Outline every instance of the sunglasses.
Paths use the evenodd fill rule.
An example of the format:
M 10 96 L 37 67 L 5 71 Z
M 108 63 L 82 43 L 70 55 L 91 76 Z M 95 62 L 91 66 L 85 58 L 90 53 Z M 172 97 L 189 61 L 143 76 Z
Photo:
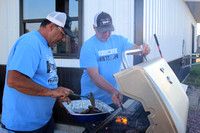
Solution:
M 58 28 L 61 32 L 62 34 L 62 36 L 64 39 L 67 35 L 63 32 L 62 28 L 61 30 L 59 26 Z

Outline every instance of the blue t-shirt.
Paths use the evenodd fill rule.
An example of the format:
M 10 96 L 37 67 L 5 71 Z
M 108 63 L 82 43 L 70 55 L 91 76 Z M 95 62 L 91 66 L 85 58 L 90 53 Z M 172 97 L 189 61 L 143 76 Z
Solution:
M 112 104 L 111 95 L 105 91 L 97 87 L 91 80 L 85 68 L 96 67 L 98 67 L 99 74 L 102 76 L 117 89 L 119 90 L 118 86 L 113 76 L 113 74 L 117 73 L 121 71 L 121 64 L 122 60 L 121 59 L 121 55 L 122 51 L 130 49 L 134 44 L 134 43 L 129 42 L 128 39 L 118 35 L 111 35 L 109 39 L 105 42 L 100 41 L 94 36 L 92 37 L 83 44 L 80 55 L 80 66 L 83 70 L 83 74 L 81 80 L 81 95 L 88 95 L 91 91 L 94 95 L 95 99 L 98 99 L 102 101 L 107 104 Z
M 48 45 L 47 42 L 39 32 L 35 30 L 35 31 L 25 34 L 19 38 L 13 47 L 10 53 L 7 64 L 6 78 L 7 80 L 7 72 L 10 70 L 16 70 L 22 73 L 27 76 L 32 80 L 37 83 L 51 89 L 57 88 L 58 79 L 56 66 L 54 60 L 51 49 Z M 7 86 L 7 82 L 6 80 L 4 88 L 3 100 L 2 119 L 2 123 L 9 129 L 19 131 L 30 131 L 38 129 L 45 125 L 50 119 L 52 115 L 52 110 L 56 99 L 54 98 L 42 96 L 37 96 L 27 95 Z

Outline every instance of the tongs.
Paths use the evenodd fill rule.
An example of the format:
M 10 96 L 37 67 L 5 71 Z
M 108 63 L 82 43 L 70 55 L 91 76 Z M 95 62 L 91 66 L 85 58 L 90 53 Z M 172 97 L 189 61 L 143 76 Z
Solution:
M 92 107 L 95 107 L 95 101 L 94 96 L 92 92 L 89 92 L 91 93 L 87 96 L 83 96 L 78 94 L 72 93 L 69 94 L 69 96 L 72 95 L 70 96 L 83 97 L 89 99 L 91 103 Z
M 120 102 L 121 106 L 121 109 L 124 110 L 125 110 L 124 106 L 123 106 L 122 102 Z

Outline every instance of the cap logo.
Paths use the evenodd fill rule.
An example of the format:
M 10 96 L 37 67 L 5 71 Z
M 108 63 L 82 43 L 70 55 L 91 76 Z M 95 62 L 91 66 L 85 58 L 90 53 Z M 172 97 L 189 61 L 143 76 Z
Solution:
M 105 18 L 107 19 L 101 19 L 100 24 L 100 26 L 107 25 L 111 25 L 112 24 L 109 18 Z

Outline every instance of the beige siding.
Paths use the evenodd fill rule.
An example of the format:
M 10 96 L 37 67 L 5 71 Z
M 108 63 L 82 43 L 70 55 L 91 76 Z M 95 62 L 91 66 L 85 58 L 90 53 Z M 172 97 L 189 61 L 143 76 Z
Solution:
M 196 23 L 188 8 L 183 0 L 144 0 L 144 39 L 146 43 L 150 44 L 151 49 L 152 51 L 148 58 L 151 58 L 160 57 L 156 43 L 153 34 L 156 34 L 158 39 L 163 56 L 167 61 L 171 61 L 176 59 L 182 57 L 182 52 L 183 50 L 185 54 L 189 54 L 191 53 L 192 31 L 191 25 L 194 25 L 195 29 L 196 29 Z M 183 39 L 185 43 L 185 47 L 183 49 Z M 196 35 L 196 31 L 195 32 L 195 37 Z M 196 47 L 196 43 L 195 41 L 195 45 Z
M 186 54 L 191 54 L 192 30 L 191 25 L 194 25 L 195 29 L 195 38 L 196 36 L 196 23 L 187 6 L 183 0 L 144 0 L 144 41 L 150 45 L 152 51 L 148 58 L 154 58 L 160 56 L 154 39 L 153 34 L 157 34 L 157 35 L 164 58 L 168 61 L 171 61 L 176 59 L 182 57 L 182 50 Z M 94 17 L 97 12 L 102 11 L 108 12 L 112 16 L 115 29 L 114 34 L 119 34 L 127 37 L 130 41 L 134 41 L 134 0 L 84 0 L 83 2 L 84 6 L 83 11 L 83 41 L 85 41 L 95 34 L 92 26 Z M 0 37 L 1 42 L 0 43 L 1 48 L 0 51 L 0 64 L 6 64 L 9 53 L 14 43 L 19 36 L 19 23 L 20 19 L 19 10 L 19 0 L 0 0 Z M 65 59 L 61 60 L 56 59 L 58 66 L 63 67 L 79 67 L 78 60 L 75 62 L 77 62 L 74 66 L 68 65 L 72 62 Z M 183 42 L 184 41 L 185 46 L 183 49 Z M 195 42 L 195 50 L 196 48 L 196 40 Z
M 0 64 L 6 64 L 9 53 L 14 43 L 19 36 L 19 0 L 0 0 L 0 26 L 1 24 L 0 29 L 0 47 L 1 45 L 0 52 Z
M 84 25 L 84 29 L 83 33 L 84 41 L 91 37 L 93 34 L 94 36 L 94 31 L 92 26 L 94 21 L 94 15 L 100 11 L 104 11 L 108 13 L 112 16 L 113 22 L 115 29 L 114 34 L 118 34 L 123 35 L 128 38 L 129 38 L 130 41 L 133 41 L 133 35 L 134 27 L 133 29 L 134 21 L 134 0 L 84 0 L 84 15 L 83 13 L 84 18 L 83 25 Z

